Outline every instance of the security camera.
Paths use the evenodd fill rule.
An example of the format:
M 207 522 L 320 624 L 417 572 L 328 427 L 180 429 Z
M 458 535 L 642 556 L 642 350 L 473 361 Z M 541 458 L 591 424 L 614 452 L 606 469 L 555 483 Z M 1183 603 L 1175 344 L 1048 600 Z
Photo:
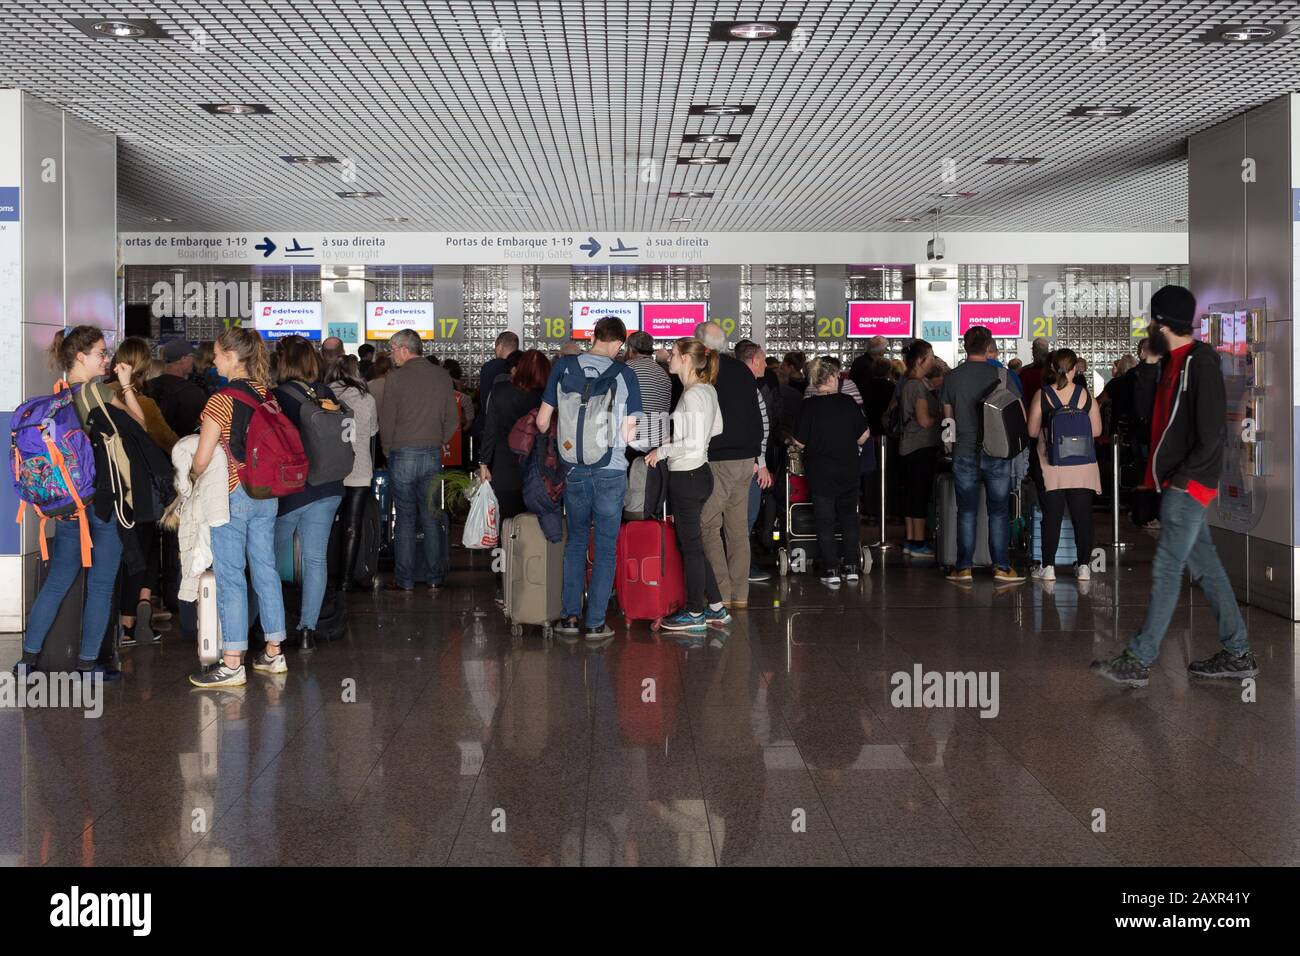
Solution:
M 940 261 L 944 259 L 945 247 L 944 239 L 936 237 L 927 242 L 927 259 L 931 261 Z
M 928 290 L 931 292 L 946 292 L 947 288 L 947 283 L 943 280 L 931 280 L 928 285 Z

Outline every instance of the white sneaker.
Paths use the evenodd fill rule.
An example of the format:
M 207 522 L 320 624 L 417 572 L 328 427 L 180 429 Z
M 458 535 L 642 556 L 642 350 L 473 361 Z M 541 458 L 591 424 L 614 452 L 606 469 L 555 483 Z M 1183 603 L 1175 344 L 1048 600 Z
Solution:
M 1079 564 L 1076 568 L 1076 576 L 1079 581 L 1090 581 L 1091 577 L 1090 566 L 1086 564 Z
M 1040 565 L 1032 570 L 1031 574 L 1034 579 L 1045 581 L 1054 581 L 1056 577 L 1054 566 L 1048 565 Z

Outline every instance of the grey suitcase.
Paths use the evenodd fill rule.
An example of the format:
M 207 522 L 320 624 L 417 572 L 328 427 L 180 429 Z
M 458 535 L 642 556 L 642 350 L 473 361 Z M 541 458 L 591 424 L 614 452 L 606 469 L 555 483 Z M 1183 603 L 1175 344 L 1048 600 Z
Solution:
M 938 564 L 947 568 L 955 567 L 958 555 L 957 509 L 954 478 L 951 473 L 940 473 L 935 480 L 936 524 L 936 559 Z M 988 518 L 984 491 L 981 486 L 973 561 L 974 567 L 986 567 L 992 564 L 988 541 Z
M 551 543 L 545 538 L 536 515 L 525 513 L 504 521 L 502 531 L 505 613 L 511 624 L 511 635 L 520 636 L 524 625 L 542 626 L 545 637 L 550 637 L 552 623 L 560 617 L 562 609 L 562 586 L 564 542 Z

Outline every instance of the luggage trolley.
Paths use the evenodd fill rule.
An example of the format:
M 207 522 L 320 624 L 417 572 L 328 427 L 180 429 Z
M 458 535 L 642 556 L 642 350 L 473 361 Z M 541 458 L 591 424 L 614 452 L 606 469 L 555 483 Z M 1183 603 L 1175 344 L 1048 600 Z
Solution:
M 788 451 L 788 465 L 785 475 L 785 515 L 782 545 L 778 553 L 778 569 L 781 576 L 789 575 L 791 568 L 791 546 L 806 544 L 816 548 L 817 536 L 813 506 L 803 471 L 802 454 L 798 446 L 790 445 Z M 860 548 L 860 565 L 862 574 L 869 574 L 873 566 L 873 558 L 869 547 L 864 543 Z

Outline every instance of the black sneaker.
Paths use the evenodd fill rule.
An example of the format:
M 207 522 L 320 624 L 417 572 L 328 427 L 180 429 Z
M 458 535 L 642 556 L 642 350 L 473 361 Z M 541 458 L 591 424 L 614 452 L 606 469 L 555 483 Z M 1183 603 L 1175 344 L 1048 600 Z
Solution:
M 130 628 L 123 626 L 121 632 L 118 647 L 122 648 L 134 647 L 138 643 L 134 633 L 134 627 Z
M 579 634 L 581 630 L 580 621 L 577 616 L 568 616 L 560 619 L 554 628 L 555 633 L 568 636 L 575 636 Z
M 1210 658 L 1189 664 L 1188 671 L 1191 676 L 1206 679 L 1237 679 L 1257 676 L 1259 672 L 1257 660 L 1252 653 L 1248 651 L 1238 656 L 1225 649 L 1220 651 Z
M 1110 681 L 1132 687 L 1146 687 L 1149 681 L 1150 668 L 1145 665 L 1130 651 L 1126 649 L 1123 653 L 1107 661 L 1094 661 L 1089 668 L 1092 672 Z
M 596 642 L 605 640 L 614 636 L 614 631 L 603 623 L 596 627 L 584 627 L 582 632 L 584 639 L 589 642 Z
M 837 588 L 841 586 L 841 578 L 837 572 L 833 571 L 822 574 L 820 578 L 821 583 L 833 588 Z
M 858 568 L 854 566 L 847 566 L 842 570 L 843 578 L 846 583 L 855 583 L 859 581 L 859 576 L 860 576 Z
M 152 628 L 152 620 L 153 610 L 150 601 L 140 601 L 137 606 L 136 621 L 134 628 L 133 643 L 141 642 L 154 643 L 154 632 Z
M 753 566 L 749 571 L 747 580 L 751 583 L 761 583 L 769 581 L 771 577 L 770 573 L 762 569 Z

